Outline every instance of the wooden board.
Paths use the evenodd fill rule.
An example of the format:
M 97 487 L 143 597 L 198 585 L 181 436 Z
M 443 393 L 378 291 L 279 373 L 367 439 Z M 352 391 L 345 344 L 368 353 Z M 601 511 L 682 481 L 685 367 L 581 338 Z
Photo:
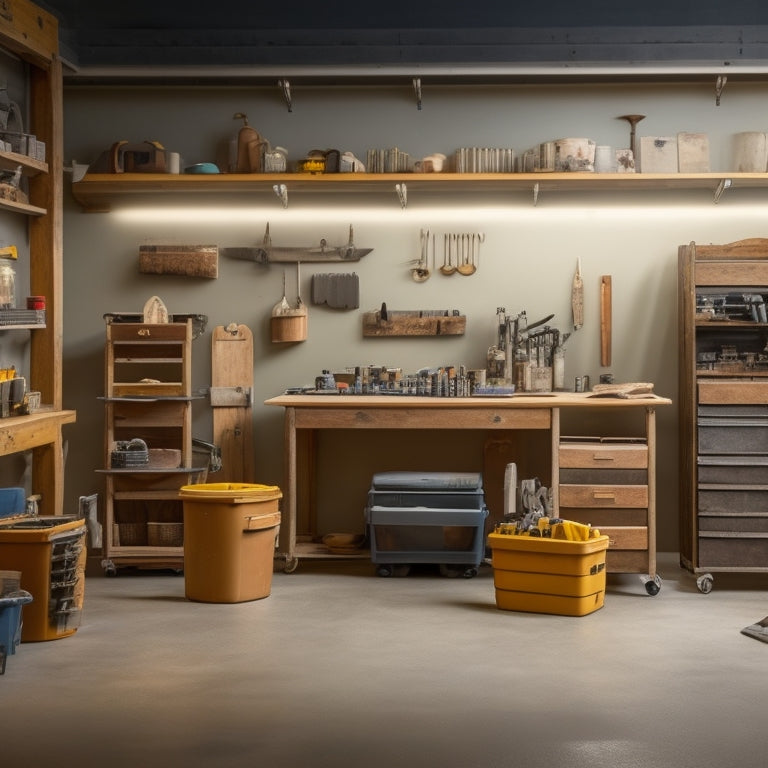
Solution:
M 601 277 L 600 311 L 601 311 L 600 327 L 601 365 L 605 367 L 611 365 L 612 338 L 612 281 L 611 276 L 605 275 Z
M 218 247 L 214 245 L 145 245 L 139 247 L 139 272 L 150 274 L 168 274 L 217 279 L 218 275 Z
M 363 336 L 367 337 L 444 336 L 451 336 L 464 335 L 466 326 L 466 315 L 424 316 L 390 313 L 387 319 L 382 319 L 380 311 L 363 313 Z
M 248 326 L 233 324 L 226 326 L 217 326 L 212 332 L 212 388 L 229 388 L 235 393 L 248 392 L 248 397 L 216 398 L 215 402 L 230 402 L 235 404 L 212 405 L 213 417 L 213 442 L 221 448 L 222 470 L 213 478 L 217 482 L 253 483 L 255 474 L 252 415 L 253 365 L 253 345 L 252 334 Z

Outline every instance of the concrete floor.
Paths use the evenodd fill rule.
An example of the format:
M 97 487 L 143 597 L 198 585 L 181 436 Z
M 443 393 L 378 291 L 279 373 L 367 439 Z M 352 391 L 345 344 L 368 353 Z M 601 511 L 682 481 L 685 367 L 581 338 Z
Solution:
M 604 608 L 581 618 L 507 612 L 496 609 L 491 568 L 483 567 L 475 579 L 448 579 L 424 570 L 403 578 L 377 578 L 370 563 L 303 560 L 294 574 L 275 573 L 269 598 L 241 604 L 204 604 L 186 600 L 183 575 L 122 570 L 116 578 L 87 577 L 83 623 L 75 635 L 53 641 L 21 644 L 0 680 L 2 727 L 0 763 L 4 768 L 205 766 L 219 768 L 280 765 L 288 768 L 438 766 L 447 768 L 546 767 L 696 768 L 765 765 L 768 645 L 740 634 L 740 629 L 768 615 L 768 578 L 717 574 L 712 593 L 699 594 L 692 576 L 678 567 L 676 554 L 659 557 L 663 586 L 658 596 L 649 598 L 638 575 L 609 575 Z

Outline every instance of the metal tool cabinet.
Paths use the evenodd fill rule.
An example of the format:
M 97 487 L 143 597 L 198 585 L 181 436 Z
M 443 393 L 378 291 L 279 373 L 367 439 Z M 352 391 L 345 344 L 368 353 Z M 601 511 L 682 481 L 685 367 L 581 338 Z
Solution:
M 702 593 L 711 592 L 715 572 L 768 572 L 768 357 L 765 353 L 768 335 L 764 301 L 768 296 L 768 239 L 748 239 L 724 245 L 684 245 L 679 247 L 680 412 L 680 456 L 681 460 L 680 515 L 681 564 L 697 576 L 697 586 Z

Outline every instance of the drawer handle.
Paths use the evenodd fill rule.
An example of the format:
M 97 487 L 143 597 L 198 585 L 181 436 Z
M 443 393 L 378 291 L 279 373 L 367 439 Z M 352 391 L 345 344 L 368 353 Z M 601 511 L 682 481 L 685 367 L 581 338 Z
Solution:
M 593 498 L 598 499 L 615 500 L 616 497 L 614 493 L 600 492 L 594 492 Z
M 612 456 L 601 455 L 597 454 L 599 455 L 593 455 L 593 460 L 596 461 L 602 461 L 611 462 L 615 460 L 616 459 Z

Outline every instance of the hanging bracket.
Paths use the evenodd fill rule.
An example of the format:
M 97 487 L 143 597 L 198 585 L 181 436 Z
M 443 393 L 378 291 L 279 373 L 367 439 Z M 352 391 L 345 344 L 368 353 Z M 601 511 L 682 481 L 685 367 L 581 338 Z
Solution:
M 716 106 L 720 106 L 722 93 L 727 82 L 727 76 L 719 75 L 716 80 L 715 87 L 715 100 Z
M 421 78 L 413 78 L 412 82 L 417 104 L 417 109 L 420 110 L 422 109 L 422 89 Z
M 398 196 L 401 208 L 405 209 L 407 206 L 407 185 L 404 183 L 400 183 L 395 185 L 395 190 Z
M 278 80 L 278 85 L 282 90 L 283 96 L 286 103 L 287 109 L 288 112 L 292 112 L 292 98 L 291 93 L 290 84 L 289 80 L 285 79 Z
M 729 189 L 732 185 L 732 179 L 728 178 L 724 178 L 720 180 L 714 195 L 714 203 L 718 203 L 725 190 Z
M 288 208 L 288 192 L 286 184 L 273 184 L 273 190 L 278 198 L 280 199 L 284 208 Z

